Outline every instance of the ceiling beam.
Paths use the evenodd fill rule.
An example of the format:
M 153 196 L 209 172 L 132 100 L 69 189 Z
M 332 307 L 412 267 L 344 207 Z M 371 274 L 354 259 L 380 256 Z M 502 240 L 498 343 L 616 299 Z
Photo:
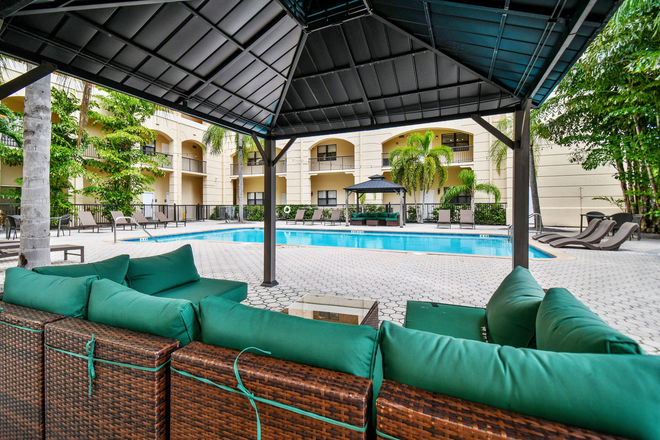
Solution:
M 476 2 L 468 4 L 462 2 L 447 0 L 424 0 L 425 2 L 442 6 L 447 6 L 451 8 L 461 8 L 500 14 L 504 13 L 521 17 L 545 20 L 549 19 L 552 14 L 552 9 L 548 9 L 547 13 L 541 12 L 538 7 L 534 7 L 533 9 L 513 8 L 508 7 L 508 2 L 505 2 L 504 7 L 500 6 L 503 2 L 494 2 L 490 0 L 481 1 L 481 4 L 474 4 L 480 2 Z M 562 23 L 567 20 L 562 17 L 558 17 L 557 20 Z
M 57 66 L 49 63 L 44 63 L 5 83 L 0 85 L 0 99 L 3 99 L 24 88 L 44 77 L 57 70 Z
M 4 0 L 0 6 L 0 19 L 3 19 L 7 17 L 11 16 L 15 14 L 22 9 L 26 7 L 36 0 Z
M 474 114 L 470 116 L 474 121 L 487 131 L 494 136 L 509 148 L 514 150 L 514 141 L 488 122 L 484 120 L 479 114 Z
M 282 24 L 287 15 L 284 12 L 280 15 L 279 15 L 266 26 L 265 27 L 265 31 L 253 37 L 252 41 L 245 46 L 245 50 L 239 49 L 239 53 L 226 62 L 213 72 L 197 87 L 190 93 L 190 96 L 195 95 L 201 91 L 219 76 L 238 61 L 245 53 L 255 58 L 255 55 L 250 52 L 278 27 Z M 277 72 L 278 76 L 282 77 L 281 73 Z
M 287 95 L 290 86 L 292 82 L 291 80 L 294 74 L 305 46 L 308 34 L 304 32 L 301 32 L 301 36 L 288 73 L 287 80 L 284 84 L 281 96 L 277 104 L 277 106 L 270 125 L 272 130 L 276 124 Z
M 433 30 L 431 18 L 430 13 L 430 7 L 429 3 L 426 1 L 423 3 L 424 7 L 424 11 L 427 24 L 427 26 L 432 47 L 435 48 L 437 47 L 435 42 L 435 38 Z
M 15 16 L 36 15 L 41 14 L 58 13 L 87 10 L 115 8 L 147 5 L 154 4 L 173 3 L 187 1 L 185 0 L 98 0 L 88 1 L 66 0 L 62 0 L 52 3 L 39 3 L 23 9 L 14 14 Z
M 498 54 L 500 45 L 508 15 L 507 13 L 503 13 L 500 20 L 500 26 L 499 24 L 498 34 L 495 46 L 493 49 L 493 53 L 489 70 L 488 77 L 490 79 L 492 79 L 495 63 L 497 59 Z M 510 0 L 506 0 L 505 9 L 508 10 L 510 5 Z
M 417 95 L 422 93 L 433 92 L 461 87 L 464 86 L 479 84 L 483 83 L 483 80 L 475 80 L 467 82 L 419 90 L 412 92 L 397 93 L 376 98 L 368 98 L 366 103 L 362 100 L 358 100 L 341 103 L 320 106 L 298 110 L 294 110 L 282 113 L 283 116 L 331 109 L 362 104 L 368 104 L 368 103 L 380 101 L 388 99 L 400 98 Z
M 572 42 L 591 11 L 596 4 L 598 0 L 590 0 L 588 1 L 578 2 L 578 9 L 573 15 L 568 25 L 562 35 L 561 44 L 556 45 L 548 59 L 547 63 L 542 68 L 542 75 L 536 81 L 531 90 L 526 97 L 533 98 L 541 87 L 553 69 L 560 60 L 563 55 Z
M 449 55 L 437 48 L 432 47 L 430 44 L 395 24 L 391 22 L 386 18 L 374 12 L 371 16 L 385 25 L 429 49 L 442 58 L 449 60 L 454 63 L 456 63 L 460 68 L 473 75 L 476 76 L 499 90 L 503 93 L 517 97 L 519 97 L 514 92 L 506 87 L 486 78 L 486 77 Z
M 357 68 L 344 31 L 343 26 L 338 26 L 346 52 L 351 69 L 354 73 L 362 98 L 363 103 L 367 106 L 367 111 L 370 116 L 373 117 L 373 112 L 369 103 L 369 99 L 368 98 L 358 70 Z

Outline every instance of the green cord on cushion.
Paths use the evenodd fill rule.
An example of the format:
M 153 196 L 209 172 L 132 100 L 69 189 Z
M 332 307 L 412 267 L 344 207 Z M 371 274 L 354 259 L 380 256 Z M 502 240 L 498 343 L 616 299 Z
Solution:
M 368 420 L 364 427 L 359 427 L 341 422 L 284 404 L 271 400 L 256 396 L 245 388 L 240 377 L 237 364 L 240 356 L 247 350 L 257 350 L 266 354 L 272 354 L 268 352 L 255 347 L 248 347 L 241 351 L 234 360 L 234 372 L 238 382 L 238 390 L 227 386 L 221 385 L 210 380 L 173 368 L 170 370 L 182 375 L 219 388 L 225 391 L 243 395 L 249 399 L 255 411 L 257 426 L 257 440 L 261 440 L 261 427 L 258 412 L 255 401 L 268 404 L 275 407 L 331 424 L 358 432 L 365 432 L 369 425 Z
M 98 362 L 128 368 L 150 372 L 154 372 L 158 371 L 167 365 L 170 361 L 170 359 L 158 367 L 145 367 L 95 358 L 93 356 L 95 344 L 94 334 L 91 339 L 85 346 L 86 354 L 84 355 L 64 350 L 44 344 L 45 347 L 49 349 L 76 357 L 88 360 L 89 393 L 90 397 L 92 394 L 92 382 L 96 375 L 94 367 L 94 362 Z

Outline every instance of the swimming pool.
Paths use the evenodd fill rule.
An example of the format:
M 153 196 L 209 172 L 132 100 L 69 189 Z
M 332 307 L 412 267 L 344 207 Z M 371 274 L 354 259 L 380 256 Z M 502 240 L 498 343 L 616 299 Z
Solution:
M 510 257 L 512 246 L 505 236 L 462 234 L 449 234 L 365 231 L 351 230 L 347 231 L 325 230 L 278 229 L 276 235 L 276 243 L 287 245 L 322 246 L 369 249 L 466 254 L 473 255 Z M 159 242 L 166 242 L 195 239 L 204 240 L 263 243 L 263 228 L 240 228 L 157 237 Z M 554 258 L 553 256 L 530 246 L 529 257 L 534 258 Z M 128 241 L 152 241 L 152 239 L 133 239 Z

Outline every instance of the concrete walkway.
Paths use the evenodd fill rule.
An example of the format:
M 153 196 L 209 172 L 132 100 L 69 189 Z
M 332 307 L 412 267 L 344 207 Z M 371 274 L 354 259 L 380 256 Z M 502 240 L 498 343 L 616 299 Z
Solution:
M 378 300 L 380 319 L 402 324 L 407 300 L 422 300 L 483 307 L 502 280 L 511 271 L 511 259 L 505 258 L 321 247 L 277 246 L 277 279 L 280 284 L 272 288 L 260 287 L 263 277 L 263 245 L 255 243 L 238 243 L 191 240 L 164 243 L 144 242 L 112 242 L 112 233 L 107 229 L 100 233 L 73 231 L 71 236 L 52 237 L 51 244 L 85 244 L 86 262 L 93 262 L 121 254 L 142 257 L 168 252 L 188 242 L 192 245 L 198 270 L 202 276 L 242 281 L 249 283 L 248 305 L 279 311 L 309 292 Z M 531 260 L 530 270 L 542 287 L 565 287 L 611 325 L 640 342 L 649 354 L 660 354 L 660 238 L 645 237 L 640 241 L 628 241 L 616 253 L 576 249 L 562 250 L 560 258 L 548 260 Z M 153 234 L 178 234 L 239 227 L 237 223 L 206 221 L 178 227 L 148 229 Z M 452 233 L 506 234 L 506 227 L 478 227 L 476 231 L 452 229 Z M 435 225 L 409 224 L 403 231 L 436 232 L 451 232 L 447 230 L 436 230 Z M 17 265 L 16 257 L 0 260 L 0 281 L 4 281 L 4 269 Z M 118 238 L 146 237 L 143 231 L 118 230 Z M 346 230 L 344 226 L 287 226 L 291 228 Z M 72 261 L 64 263 L 62 253 L 53 253 L 52 264 L 78 263 L 78 257 L 72 257 Z M 398 228 L 352 228 L 351 229 L 402 231 Z M 247 223 L 248 227 L 263 226 L 259 223 Z M 284 222 L 278 222 L 278 228 L 285 228 Z

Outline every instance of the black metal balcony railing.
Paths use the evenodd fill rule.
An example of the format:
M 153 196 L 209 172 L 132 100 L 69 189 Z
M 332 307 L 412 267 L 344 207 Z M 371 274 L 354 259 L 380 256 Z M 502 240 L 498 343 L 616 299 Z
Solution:
M 183 157 L 182 160 L 182 171 L 201 173 L 206 174 L 206 161 L 205 161 Z
M 167 163 L 163 163 L 159 166 L 162 168 L 169 169 L 173 169 L 172 160 L 173 162 L 173 155 L 164 153 L 156 152 L 151 152 L 149 153 L 144 153 L 146 154 L 156 156 L 163 156 L 167 159 Z
M 354 169 L 355 165 L 354 155 L 349 156 L 340 156 L 316 158 L 309 158 L 309 171 L 330 171 L 339 170 Z
M 452 164 L 465 163 L 473 162 L 473 146 L 462 146 L 460 147 L 452 147 L 453 157 Z M 389 159 L 389 153 L 382 153 L 382 167 L 390 167 L 391 165 Z
M 264 174 L 264 167 L 263 160 L 255 163 L 248 162 L 248 164 L 243 165 L 243 175 L 259 175 Z M 276 173 L 287 173 L 286 164 L 286 160 L 281 159 L 276 166 Z M 239 163 L 231 163 L 231 175 L 236 177 L 239 173 Z

